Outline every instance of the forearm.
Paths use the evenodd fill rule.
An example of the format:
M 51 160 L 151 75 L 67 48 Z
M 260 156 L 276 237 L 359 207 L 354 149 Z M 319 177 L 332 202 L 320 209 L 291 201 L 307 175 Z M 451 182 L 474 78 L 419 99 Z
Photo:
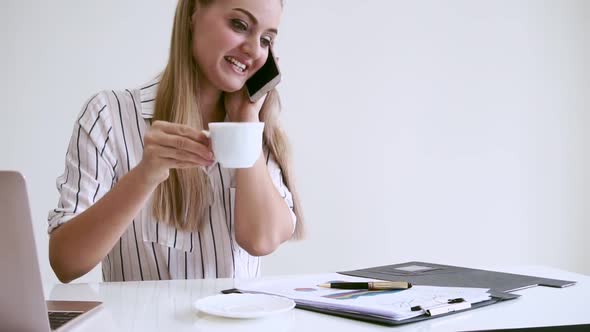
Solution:
M 293 230 L 293 223 L 291 213 L 287 205 L 275 187 L 268 172 L 263 156 L 261 155 L 253 167 L 236 170 L 236 186 L 235 225 L 236 239 L 239 245 L 253 255 L 260 256 L 270 254 L 282 243 L 286 241 L 291 237 Z
M 103 198 L 82 213 L 52 232 L 49 243 L 49 254 L 51 266 L 58 277 L 62 282 L 69 282 L 85 274 L 97 265 L 109 252 L 144 205 L 157 184 L 147 182 L 140 168 L 135 168 L 124 176 Z

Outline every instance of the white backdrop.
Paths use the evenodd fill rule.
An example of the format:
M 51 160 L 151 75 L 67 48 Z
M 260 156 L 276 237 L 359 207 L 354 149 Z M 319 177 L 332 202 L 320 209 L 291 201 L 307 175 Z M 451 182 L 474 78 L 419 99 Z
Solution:
M 581 0 L 539 1 L 493 1 L 289 0 L 286 7 L 277 48 L 284 79 L 280 86 L 285 108 L 283 120 L 294 147 L 297 173 L 309 229 L 308 240 L 285 245 L 264 260 L 264 274 L 282 274 L 335 271 L 415 260 L 467 265 L 547 265 L 590 274 L 590 263 L 587 259 L 590 209 L 589 109 L 590 83 L 590 2 Z M 57 282 L 47 260 L 46 214 L 57 203 L 56 178 L 63 170 L 65 152 L 75 118 L 85 100 L 98 90 L 131 88 L 155 76 L 166 61 L 175 0 L 125 0 L 75 1 L 1 0 L 0 5 L 0 99 L 0 169 L 20 169 L 28 179 L 38 249 L 45 289 Z M 96 270 L 78 281 L 98 281 L 101 274 Z

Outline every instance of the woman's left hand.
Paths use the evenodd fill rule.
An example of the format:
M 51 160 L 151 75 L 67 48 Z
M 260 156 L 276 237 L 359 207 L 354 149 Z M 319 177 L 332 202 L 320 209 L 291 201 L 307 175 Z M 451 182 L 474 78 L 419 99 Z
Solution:
M 265 95 L 253 104 L 249 99 L 245 85 L 241 90 L 229 93 L 224 93 L 224 105 L 230 121 L 233 122 L 260 122 L 259 114 L 267 95 Z

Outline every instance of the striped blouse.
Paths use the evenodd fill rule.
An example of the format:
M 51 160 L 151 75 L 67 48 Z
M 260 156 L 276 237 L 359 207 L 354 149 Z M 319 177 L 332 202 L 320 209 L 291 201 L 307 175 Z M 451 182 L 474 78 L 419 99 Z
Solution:
M 216 278 L 247 278 L 260 276 L 260 258 L 252 256 L 237 244 L 234 230 L 235 170 L 226 169 L 216 163 L 207 168 L 212 186 L 213 200 L 206 218 L 205 227 L 200 231 L 183 231 L 165 223 L 159 222 L 151 215 L 151 199 L 141 210 L 102 262 L 103 281 Z M 132 169 L 141 161 L 143 150 L 143 137 L 150 125 L 154 110 L 154 101 L 158 85 L 158 81 L 153 81 L 140 88 L 122 91 L 103 91 L 91 98 L 86 104 L 77 118 L 66 154 L 65 172 L 55 181 L 60 195 L 57 208 L 49 212 L 49 233 L 89 207 L 107 193 L 125 173 Z M 268 149 L 264 148 L 267 167 L 273 183 L 291 210 L 294 224 L 296 221 L 291 193 L 283 182 L 281 170 Z

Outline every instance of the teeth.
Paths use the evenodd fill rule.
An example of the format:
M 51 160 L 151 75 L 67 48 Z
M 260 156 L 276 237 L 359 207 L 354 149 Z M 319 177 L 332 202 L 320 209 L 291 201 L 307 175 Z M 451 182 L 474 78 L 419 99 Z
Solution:
M 241 71 L 245 71 L 246 67 L 246 65 L 240 62 L 234 58 L 232 57 L 226 57 L 226 61 L 227 60 L 233 64 L 235 66 Z

